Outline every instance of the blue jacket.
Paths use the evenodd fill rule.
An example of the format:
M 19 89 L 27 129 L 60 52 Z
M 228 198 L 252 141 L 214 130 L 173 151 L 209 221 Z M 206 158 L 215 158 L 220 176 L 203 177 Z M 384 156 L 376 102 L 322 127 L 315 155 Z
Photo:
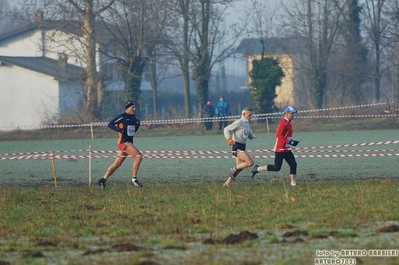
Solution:
M 231 115 L 231 111 L 228 102 L 224 101 L 219 101 L 215 110 L 217 116 L 226 116 Z

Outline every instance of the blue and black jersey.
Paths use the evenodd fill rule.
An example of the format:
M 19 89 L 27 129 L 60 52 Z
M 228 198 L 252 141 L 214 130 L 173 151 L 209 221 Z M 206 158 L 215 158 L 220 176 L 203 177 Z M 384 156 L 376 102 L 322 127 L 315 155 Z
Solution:
M 113 130 L 119 133 L 118 142 L 118 144 L 126 142 L 130 142 L 133 143 L 133 138 L 135 133 L 138 129 L 140 125 L 138 121 L 138 120 L 134 114 L 132 115 L 126 113 L 122 113 L 117 116 L 112 120 L 108 123 L 108 127 Z

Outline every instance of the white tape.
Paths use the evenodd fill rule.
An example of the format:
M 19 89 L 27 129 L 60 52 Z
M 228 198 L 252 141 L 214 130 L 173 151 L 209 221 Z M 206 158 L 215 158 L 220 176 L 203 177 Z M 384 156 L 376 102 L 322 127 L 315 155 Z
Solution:
M 389 141 L 368 142 L 349 144 L 343 144 L 323 146 L 307 147 L 293 148 L 293 152 L 298 152 L 341 153 L 339 154 L 319 154 L 297 155 L 295 156 L 299 158 L 326 158 L 349 157 L 371 157 L 394 156 L 399 156 L 399 150 L 393 149 L 389 150 L 385 149 L 381 150 L 377 150 L 367 149 L 369 150 L 358 149 L 348 150 L 344 149 L 328 150 L 333 148 L 354 147 L 365 147 L 383 145 L 399 144 L 399 140 L 391 140 Z M 207 150 L 203 151 L 189 150 L 148 150 L 146 151 L 141 151 L 144 158 L 165 159 L 211 159 L 215 158 L 220 159 L 232 158 L 231 151 L 219 151 Z M 72 155 L 54 155 L 54 153 L 86 152 L 89 151 L 92 153 L 107 153 L 114 154 L 119 151 L 103 150 L 98 151 L 90 149 L 82 149 L 80 150 L 58 151 L 36 152 L 8 153 L 4 154 L 0 154 L 0 160 L 49 159 L 64 159 L 111 158 L 115 158 L 118 156 L 102 156 Z M 257 149 L 253 150 L 247 150 L 248 153 L 258 153 L 275 152 L 271 149 Z M 254 158 L 275 158 L 271 155 L 250 155 Z M 360 152 L 359 154 L 351 154 L 349 153 Z M 219 155 L 221 154 L 230 154 L 228 155 Z
M 375 103 L 371 104 L 365 104 L 353 106 L 347 106 L 328 108 L 309 110 L 301 110 L 296 118 L 305 119 L 314 119 L 337 118 L 359 118 L 382 117 L 394 117 L 399 116 L 399 114 L 354 115 L 333 115 L 311 116 L 305 116 L 300 114 L 304 113 L 321 112 L 337 110 L 353 109 L 358 108 L 372 107 L 377 106 L 386 105 L 386 103 Z M 207 121 L 212 121 L 217 122 L 221 120 L 233 121 L 241 117 L 239 114 L 234 116 L 203 118 L 172 119 L 155 120 L 151 120 L 141 121 L 141 125 L 157 125 L 176 124 L 199 123 Z M 94 122 L 96 123 L 83 124 L 61 125 L 53 125 L 31 126 L 0 126 L 0 131 L 5 130 L 7 131 L 21 129 L 45 129 L 68 128 L 98 127 L 107 127 L 108 122 Z M 282 112 L 274 112 L 276 113 L 255 114 L 252 116 L 252 120 L 255 120 L 267 118 L 281 118 Z

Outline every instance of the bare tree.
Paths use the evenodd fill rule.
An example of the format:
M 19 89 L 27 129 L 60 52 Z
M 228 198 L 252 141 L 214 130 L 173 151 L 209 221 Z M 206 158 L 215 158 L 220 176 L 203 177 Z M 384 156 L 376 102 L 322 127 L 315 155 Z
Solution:
M 17 21 L 15 19 L 18 11 L 16 7 L 12 7 L 9 0 L 0 0 L 0 33 L 13 30 L 11 29 L 20 23 Z
M 84 0 L 82 4 L 82 1 L 68 0 L 66 2 L 73 6 L 83 19 L 83 23 L 82 27 L 84 43 L 84 51 L 86 62 L 86 76 L 85 85 L 87 90 L 86 93 L 86 112 L 90 120 L 98 120 L 101 116 L 102 105 L 104 96 L 104 88 L 102 83 L 97 74 L 96 65 L 96 48 L 95 25 L 95 18 L 110 7 L 114 2 L 116 0 L 110 0 L 104 3 L 99 3 L 95 8 L 94 4 L 94 0 Z
M 176 62 L 173 55 L 168 48 L 168 39 L 164 32 L 171 20 L 171 16 L 174 3 L 167 0 L 162 0 L 153 5 L 150 12 L 152 16 L 150 22 L 154 25 L 145 27 L 150 29 L 148 33 L 148 40 L 145 46 L 146 62 L 145 73 L 148 81 L 150 82 L 153 93 L 153 109 L 154 117 L 158 118 L 158 90 L 165 79 L 177 77 L 179 74 L 171 70 L 171 69 L 176 67 Z
M 9 4 L 8 0 L 0 0 L 0 12 L 1 22 L 6 22 L 3 20 L 5 20 L 7 13 L 8 12 L 10 8 L 10 4 Z
M 334 50 L 334 55 L 330 62 L 330 68 L 335 70 L 329 70 L 329 80 L 330 85 L 329 102 L 339 102 L 349 104 L 360 104 L 366 102 L 369 97 L 368 74 L 370 70 L 368 66 L 367 49 L 362 37 L 361 30 L 361 21 L 360 14 L 362 9 L 357 0 L 348 0 L 344 5 L 340 6 L 338 1 L 336 1 L 338 9 L 342 8 L 342 17 Z
M 342 7 L 346 1 L 337 1 L 323 0 L 319 1 L 311 0 L 300 0 L 291 5 L 283 5 L 286 15 L 285 25 L 283 27 L 288 35 L 302 37 L 306 37 L 307 47 L 307 52 L 304 56 L 308 58 L 302 66 L 306 77 L 306 85 L 309 89 L 306 96 L 310 99 L 308 103 L 312 107 L 322 108 L 323 106 L 328 86 L 329 61 L 332 53 L 334 43 L 336 39 L 340 20 L 342 16 Z
M 22 14 L 31 14 L 38 9 L 45 10 L 46 17 L 50 20 L 62 20 L 68 28 L 72 26 L 67 24 L 73 20 L 77 21 L 83 37 L 81 41 L 78 36 L 77 39 L 82 42 L 85 66 L 85 79 L 84 84 L 86 89 L 85 94 L 85 116 L 83 119 L 87 121 L 95 121 L 100 120 L 102 111 L 102 106 L 104 94 L 104 89 L 102 81 L 97 72 L 97 63 L 96 59 L 97 49 L 96 29 L 95 24 L 99 15 L 113 5 L 115 0 L 55 0 L 30 0 L 28 1 L 21 1 L 20 5 L 25 12 Z
M 208 99 L 209 91 L 209 83 L 213 67 L 222 61 L 233 54 L 233 47 L 239 38 L 239 34 L 243 32 L 244 26 L 230 25 L 229 29 L 226 28 L 225 17 L 225 12 L 234 0 L 175 0 L 172 5 L 172 11 L 168 25 L 165 31 L 168 47 L 174 55 L 176 59 L 178 67 L 181 69 L 184 82 L 185 111 L 186 117 L 191 117 L 190 90 L 190 77 L 194 81 L 198 99 L 199 112 L 202 116 L 202 109 Z
M 275 21 L 278 7 L 272 8 L 269 1 L 251 0 L 251 9 L 245 11 L 250 22 L 251 27 L 250 28 L 249 33 L 259 38 L 262 45 L 262 56 L 267 52 L 265 44 L 265 40 L 273 35 L 274 35 L 274 28 L 276 25 Z
M 261 113 L 274 111 L 275 103 L 274 101 L 277 96 L 276 91 L 276 86 L 281 86 L 281 80 L 285 75 L 280 66 L 274 63 L 279 63 L 278 59 L 267 58 L 270 52 L 269 56 L 274 56 L 273 51 L 268 50 L 267 43 L 267 39 L 273 35 L 276 24 L 275 19 L 278 8 L 272 8 L 269 1 L 251 0 L 251 8 L 246 13 L 251 25 L 249 33 L 257 37 L 261 45 L 260 58 L 254 58 L 252 62 L 252 70 L 250 71 L 251 81 L 251 94 L 257 106 L 257 110 L 263 112 Z M 247 50 L 251 50 L 249 46 Z
M 387 2 L 386 0 L 365 0 L 365 28 L 372 43 L 372 52 L 374 69 L 373 74 L 374 98 L 374 102 L 380 102 L 381 92 L 381 82 L 383 69 L 382 68 L 382 55 L 387 44 L 386 40 L 384 36 L 387 32 L 390 22 L 384 15 L 384 9 Z
M 146 79 L 150 82 L 153 93 L 153 109 L 154 117 L 157 118 L 158 116 L 158 91 L 163 81 L 169 78 L 174 78 L 180 75 L 171 71 L 171 68 L 175 67 L 174 57 L 164 45 L 166 44 L 163 39 L 159 41 L 153 41 L 148 44 L 145 49 L 145 52 L 147 56 L 146 62 L 145 73 Z
M 388 104 L 389 111 L 393 113 L 397 111 L 398 105 L 399 91 L 399 83 L 398 79 L 399 73 L 399 0 L 390 0 L 385 3 L 383 11 L 384 20 L 389 21 L 387 31 L 382 35 L 385 40 L 386 44 L 384 50 L 387 50 L 382 53 L 382 62 L 385 67 L 383 68 L 388 70 L 386 71 L 382 70 L 381 85 L 382 83 L 381 96 L 386 98 L 385 99 Z
M 159 47 L 163 45 L 162 29 L 168 16 L 167 10 L 169 10 L 167 1 L 123 0 L 116 0 L 115 5 L 107 10 L 100 18 L 106 23 L 107 31 L 111 35 L 114 42 L 108 49 L 101 52 L 110 59 L 116 61 L 120 67 L 125 87 L 125 99 L 131 99 L 135 101 L 137 108 L 137 113 L 140 113 L 140 105 L 141 84 L 145 68 L 147 63 L 147 73 L 150 79 L 156 78 L 156 63 L 160 61 L 158 51 Z M 152 80 L 152 84 L 156 98 L 156 91 L 159 86 L 159 79 Z
M 227 8 L 233 1 L 231 0 L 218 0 L 220 1 L 205 0 L 193 1 L 191 6 L 193 11 L 191 13 L 190 26 L 193 28 L 191 55 L 192 71 L 192 78 L 195 83 L 198 102 L 199 115 L 203 116 L 203 108 L 209 97 L 209 83 L 212 70 L 215 64 L 222 62 L 233 53 L 233 48 L 243 30 L 238 27 L 229 27 L 230 34 L 226 29 L 224 24 L 224 15 Z
M 8 1 L 6 0 L 0 0 L 0 32 L 5 32 L 7 27 L 7 23 L 8 21 L 6 20 L 7 16 L 7 12 L 9 11 L 10 6 Z
M 343 35 L 345 42 L 345 64 L 350 68 L 346 71 L 346 82 L 351 98 L 355 103 L 360 104 L 364 101 L 365 94 L 364 85 L 367 80 L 366 75 L 366 71 L 369 70 L 367 58 L 367 49 L 363 42 L 361 34 L 361 21 L 360 16 L 361 8 L 359 5 L 358 0 L 350 0 L 347 6 L 347 12 L 345 12 L 343 31 Z
M 191 4 L 192 0 L 174 0 L 171 6 L 171 15 L 166 28 L 165 29 L 165 37 L 167 41 L 166 43 L 168 48 L 173 54 L 177 61 L 177 66 L 181 69 L 184 85 L 184 96 L 185 114 L 186 118 L 190 118 L 192 114 L 190 98 L 190 71 L 189 67 L 190 57 L 191 33 L 192 31 L 189 26 Z

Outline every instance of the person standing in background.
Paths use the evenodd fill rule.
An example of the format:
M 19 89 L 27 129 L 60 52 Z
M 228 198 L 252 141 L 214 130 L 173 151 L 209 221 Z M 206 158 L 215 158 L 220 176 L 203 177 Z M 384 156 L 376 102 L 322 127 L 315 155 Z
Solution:
M 212 130 L 213 126 L 213 122 L 212 117 L 214 117 L 215 111 L 215 109 L 211 103 L 212 102 L 208 100 L 206 105 L 204 106 L 204 110 L 205 124 L 206 130 Z
M 224 100 L 224 97 L 222 96 L 221 95 L 218 103 L 216 107 L 216 115 L 219 117 L 221 117 L 219 121 L 219 130 L 221 130 L 228 125 L 228 121 L 226 117 L 230 115 L 231 115 L 231 110 L 228 102 Z

